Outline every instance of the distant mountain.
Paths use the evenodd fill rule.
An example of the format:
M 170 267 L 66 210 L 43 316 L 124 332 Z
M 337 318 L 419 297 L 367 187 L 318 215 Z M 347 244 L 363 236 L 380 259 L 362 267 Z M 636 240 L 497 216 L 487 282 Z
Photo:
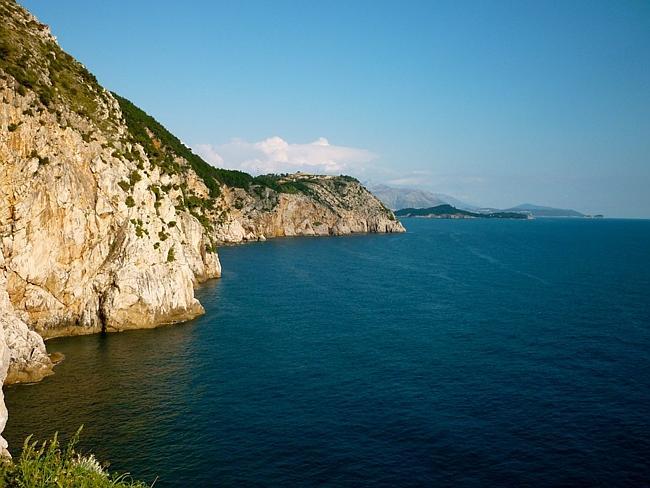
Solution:
M 453 205 L 454 207 L 467 210 L 474 210 L 476 207 L 469 205 L 454 198 L 448 195 L 438 193 L 434 193 L 419 189 L 396 187 L 381 184 L 369 187 L 370 191 L 390 209 L 415 208 L 422 208 L 433 207 L 445 204 Z
M 428 208 L 407 208 L 396 211 L 395 214 L 398 217 L 418 217 L 431 218 L 454 219 L 492 218 L 505 219 L 525 219 L 532 218 L 529 214 L 521 212 L 504 212 L 500 211 L 488 213 L 478 213 L 460 209 L 448 204 L 443 204 Z
M 529 213 L 534 217 L 588 217 L 588 216 L 575 210 L 569 209 L 562 209 L 525 203 L 505 210 L 507 212 L 524 212 Z
M 448 205 L 458 210 L 464 210 L 469 212 L 489 215 L 503 213 L 519 213 L 536 217 L 552 217 L 565 218 L 570 217 L 581 218 L 592 217 L 572 209 L 563 209 L 526 203 L 504 210 L 487 207 L 483 208 L 467 204 L 451 196 L 439 193 L 435 193 L 415 188 L 395 187 L 383 184 L 369 185 L 370 191 L 389 208 L 393 210 L 408 209 L 422 209 L 426 210 L 444 205 Z M 602 217 L 601 214 L 593 217 Z

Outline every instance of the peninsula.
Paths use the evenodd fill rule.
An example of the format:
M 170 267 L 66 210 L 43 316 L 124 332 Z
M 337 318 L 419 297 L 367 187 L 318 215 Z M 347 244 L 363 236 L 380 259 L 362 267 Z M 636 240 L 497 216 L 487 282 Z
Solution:
M 395 214 L 398 217 L 416 217 L 425 218 L 448 219 L 473 219 L 477 218 L 498 219 L 530 219 L 533 217 L 526 213 L 501 211 L 485 213 L 473 212 L 466 210 L 459 209 L 448 204 L 443 204 L 434 207 L 424 208 L 407 208 L 396 211 Z

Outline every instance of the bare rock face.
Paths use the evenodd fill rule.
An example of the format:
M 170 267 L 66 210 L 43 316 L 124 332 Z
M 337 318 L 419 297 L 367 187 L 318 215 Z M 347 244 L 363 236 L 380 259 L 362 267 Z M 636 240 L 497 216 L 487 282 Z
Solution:
M 29 329 L 25 322 L 19 318 L 10 301 L 6 289 L 6 279 L 4 271 L 0 271 L 0 329 L 3 336 L 0 340 L 0 354 L 4 354 L 4 348 L 8 354 L 6 365 L 0 360 L 0 374 L 6 383 L 35 382 L 52 373 L 52 363 L 47 353 L 43 340 L 39 334 Z
M 342 235 L 356 233 L 378 232 L 383 233 L 404 232 L 403 226 L 385 206 L 354 178 L 300 174 L 281 177 L 279 182 L 286 185 L 298 185 L 302 191 L 294 193 L 277 193 L 267 189 L 249 192 L 237 188 L 224 191 L 222 197 L 222 205 L 229 209 L 228 219 L 216 226 L 216 237 L 221 242 L 234 243 L 251 240 L 261 240 L 274 237 Z
M 16 126 L 13 131 L 4 130 L 0 139 L 0 247 L 4 256 L 3 271 L 6 275 L 6 290 L 15 309 L 23 311 L 30 327 L 45 337 L 154 326 L 190 319 L 201 313 L 203 309 L 194 297 L 193 286 L 200 281 L 219 276 L 220 268 L 216 254 L 206 251 L 205 229 L 192 215 L 176 210 L 169 196 L 153 194 L 150 189 L 165 179 L 156 168 L 140 171 L 133 162 L 120 157 L 101 131 L 86 128 L 93 135 L 84 137 L 74 126 L 75 114 L 67 114 L 67 124 L 63 128 L 56 116 L 45 110 L 38 112 L 34 109 L 35 101 L 29 94 L 20 96 L 6 80 L 0 80 L 0 96 L 7 102 L 0 105 L 0 127 Z M 108 111 L 119 111 L 119 106 L 108 96 Z M 128 193 L 119 185 L 129 181 Z
M 404 232 L 403 228 L 391 213 L 354 178 L 310 175 L 268 175 L 256 177 L 241 172 L 214 168 L 197 156 L 155 120 L 124 99 L 103 89 L 92 74 L 59 47 L 48 28 L 12 0 L 0 0 L 0 233 L 0 381 L 6 383 L 38 381 L 53 371 L 43 340 L 52 337 L 152 327 L 191 319 L 204 312 L 193 291 L 200 282 L 222 275 L 216 245 L 285 236 L 339 235 L 361 232 Z M 0 434 L 6 420 L 6 411 L 0 397 Z M 7 447 L 0 437 L 0 452 Z

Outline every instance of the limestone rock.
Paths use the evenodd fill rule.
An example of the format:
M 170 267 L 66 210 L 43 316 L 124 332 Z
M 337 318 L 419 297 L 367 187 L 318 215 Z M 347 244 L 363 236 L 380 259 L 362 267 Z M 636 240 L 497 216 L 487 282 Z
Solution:
M 7 291 L 7 282 L 6 273 L 3 268 L 5 261 L 2 249 L 0 250 L 0 355 L 4 354 L 5 348 L 8 354 L 8 360 L 6 365 L 0 360 L 0 375 L 6 383 L 35 382 L 52 373 L 52 363 L 47 354 L 43 340 L 40 335 L 30 329 L 21 319 L 11 303 Z

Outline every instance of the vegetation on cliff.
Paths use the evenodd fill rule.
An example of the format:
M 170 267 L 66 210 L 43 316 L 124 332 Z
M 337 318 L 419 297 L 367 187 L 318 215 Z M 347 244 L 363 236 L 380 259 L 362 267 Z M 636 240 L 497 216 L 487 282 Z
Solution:
M 102 464 L 96 460 L 92 454 L 85 455 L 76 451 L 79 432 L 63 448 L 56 434 L 52 440 L 39 443 L 27 437 L 20 456 L 17 460 L 4 459 L 0 460 L 0 487 L 15 488 L 55 488 L 70 487 L 93 488 L 144 488 L 149 485 L 131 479 L 127 474 L 110 474 Z
M 309 175 L 268 174 L 255 177 L 243 171 L 217 168 L 208 163 L 184 144 L 153 117 L 145 112 L 130 101 L 115 93 L 111 93 L 119 103 L 133 142 L 141 145 L 144 149 L 148 158 L 165 172 L 171 174 L 183 172 L 184 168 L 183 163 L 179 162 L 178 157 L 184 159 L 187 163 L 202 180 L 209 190 L 210 196 L 214 198 L 220 195 L 220 185 L 254 191 L 258 188 L 267 188 L 278 193 L 301 193 L 313 197 L 314 192 L 310 185 L 320 184 L 320 180 Z M 342 175 L 336 178 L 342 186 L 347 183 L 358 183 L 358 180 L 350 176 Z
M 182 171 L 182 167 L 175 158 L 179 157 L 183 158 L 203 181 L 208 188 L 212 197 L 217 197 L 220 193 L 219 183 L 233 187 L 248 188 L 253 179 L 251 175 L 240 171 L 220 169 L 214 167 L 195 154 L 175 136 L 166 129 L 155 119 L 126 99 L 114 93 L 112 93 L 119 103 L 133 141 L 142 145 L 150 161 L 159 166 L 166 172 L 172 174 Z
M 81 116 L 93 120 L 100 126 L 105 126 L 109 119 L 102 119 L 98 111 L 98 98 L 106 95 L 105 91 L 98 83 L 94 75 L 59 46 L 51 35 L 48 27 L 31 16 L 21 15 L 22 9 L 16 2 L 9 0 L 0 0 L 0 15 L 3 19 L 0 23 L 0 69 L 12 76 L 18 82 L 17 91 L 23 96 L 29 89 L 35 93 L 40 104 L 38 111 L 55 105 L 66 106 Z

